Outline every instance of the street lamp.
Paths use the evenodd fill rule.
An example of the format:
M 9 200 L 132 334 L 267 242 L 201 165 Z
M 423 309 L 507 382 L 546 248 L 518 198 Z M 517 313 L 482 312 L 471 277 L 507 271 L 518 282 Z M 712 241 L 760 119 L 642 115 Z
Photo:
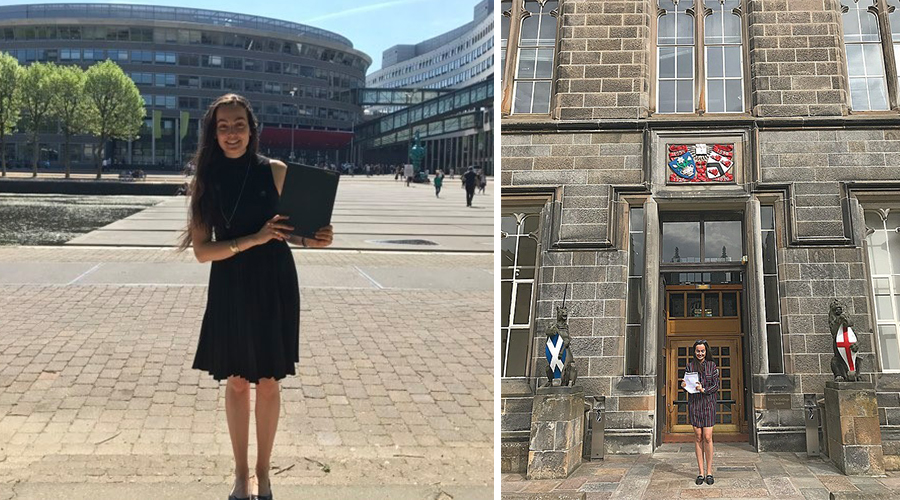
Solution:
M 294 162 L 295 158 L 294 145 L 294 140 L 296 125 L 296 117 L 299 112 L 299 109 L 296 104 L 295 95 L 297 91 L 297 87 L 293 87 L 290 93 L 292 99 L 292 103 L 295 107 L 295 112 L 293 116 L 291 134 L 291 148 L 290 161 Z

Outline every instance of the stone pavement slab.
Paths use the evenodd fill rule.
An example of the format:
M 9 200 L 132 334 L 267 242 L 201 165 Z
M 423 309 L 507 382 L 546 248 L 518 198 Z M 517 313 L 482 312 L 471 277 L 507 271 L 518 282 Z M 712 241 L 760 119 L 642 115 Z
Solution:
M 493 182 L 489 182 L 485 194 L 476 194 L 472 208 L 465 207 L 465 193 L 456 182 L 447 183 L 441 198 L 435 197 L 433 187 L 429 185 L 411 185 L 386 179 L 344 176 L 341 181 L 332 220 L 335 230 L 335 238 L 331 249 L 386 250 L 404 250 L 450 252 L 492 252 L 494 244 L 493 221 L 494 204 Z M 181 232 L 186 225 L 189 199 L 184 197 L 160 198 L 159 204 L 68 241 L 67 245 L 176 247 Z M 411 244 L 408 240 L 424 240 L 432 244 Z
M 828 462 L 819 458 L 809 458 L 803 453 L 758 453 L 747 444 L 716 443 L 713 466 L 715 479 L 714 485 L 695 485 L 696 463 L 693 443 L 679 444 L 669 443 L 660 447 L 652 455 L 610 456 L 602 460 L 583 463 L 567 480 L 526 480 L 524 474 L 504 474 L 501 479 L 502 498 L 508 500 L 566 498 L 590 500 L 605 499 L 675 499 L 679 498 L 754 499 L 828 500 L 830 495 L 878 499 L 900 498 L 900 474 L 891 471 L 882 477 L 845 477 Z
M 223 404 L 224 385 L 190 368 L 206 299 L 205 276 L 191 254 L 165 249 L 61 247 L 1 247 L 0 276 L 18 270 L 0 285 L 0 458 L 0 500 L 11 490 L 21 498 L 200 498 L 228 494 L 232 464 Z M 333 491 L 332 498 L 354 498 L 364 487 L 368 498 L 489 498 L 493 481 L 493 351 L 489 333 L 493 327 L 493 255 L 318 251 L 294 252 L 301 279 L 301 358 L 297 375 L 282 382 L 282 413 L 273 459 L 273 487 L 280 498 L 305 498 L 315 492 Z M 442 278 L 417 288 L 413 275 L 389 279 L 396 269 L 416 269 L 435 276 L 456 273 L 461 279 Z M 251 462 L 255 454 L 255 437 L 251 431 Z

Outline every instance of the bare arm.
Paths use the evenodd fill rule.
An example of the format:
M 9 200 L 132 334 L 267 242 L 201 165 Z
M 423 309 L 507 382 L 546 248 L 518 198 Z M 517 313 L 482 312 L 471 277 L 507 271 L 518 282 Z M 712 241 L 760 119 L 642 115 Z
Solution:
M 191 228 L 192 243 L 194 254 L 197 260 L 202 263 L 213 261 L 224 260 L 236 255 L 235 247 L 239 252 L 260 244 L 255 234 L 237 238 L 233 240 L 212 242 L 212 230 L 206 226 L 201 227 L 195 226 Z

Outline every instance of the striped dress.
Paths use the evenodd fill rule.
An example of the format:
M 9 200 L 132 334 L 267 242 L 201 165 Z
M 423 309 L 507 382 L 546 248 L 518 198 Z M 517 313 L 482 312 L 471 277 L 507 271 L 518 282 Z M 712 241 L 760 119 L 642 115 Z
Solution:
M 701 385 L 705 392 L 692 394 L 688 392 L 688 409 L 689 421 L 692 426 L 700 428 L 714 426 L 716 418 L 716 403 L 719 384 L 719 372 L 715 363 L 709 359 L 699 364 L 699 370 L 694 368 L 698 364 L 695 358 L 688 362 L 687 371 L 697 371 Z

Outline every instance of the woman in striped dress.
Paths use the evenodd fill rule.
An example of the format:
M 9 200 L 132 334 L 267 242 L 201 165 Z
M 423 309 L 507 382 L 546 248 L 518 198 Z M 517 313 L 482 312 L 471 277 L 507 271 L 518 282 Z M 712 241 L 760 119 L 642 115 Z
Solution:
M 715 482 L 712 473 L 713 448 L 712 433 L 716 418 L 716 403 L 719 384 L 719 373 L 716 364 L 711 360 L 707 358 L 709 346 L 706 340 L 697 340 L 693 346 L 693 359 L 689 361 L 685 371 L 698 373 L 699 379 L 696 385 L 697 393 L 688 393 L 688 410 L 689 420 L 694 429 L 695 435 L 695 449 L 699 470 L 699 474 L 695 481 L 698 486 L 704 482 L 711 485 Z M 687 385 L 683 379 L 681 384 L 683 388 Z M 704 470 L 706 474 L 704 479 Z

